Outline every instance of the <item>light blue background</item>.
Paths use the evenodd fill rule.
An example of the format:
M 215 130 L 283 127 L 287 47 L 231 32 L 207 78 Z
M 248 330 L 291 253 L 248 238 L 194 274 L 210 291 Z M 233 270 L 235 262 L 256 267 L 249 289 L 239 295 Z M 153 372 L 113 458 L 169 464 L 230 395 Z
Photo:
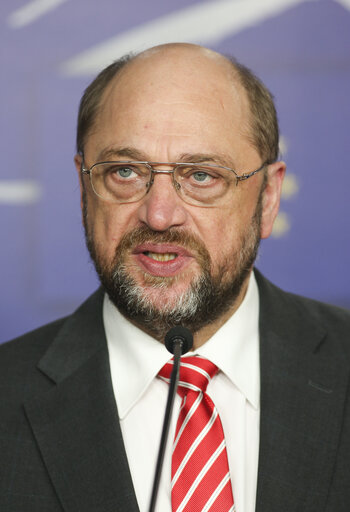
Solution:
M 78 181 L 73 164 L 76 116 L 80 95 L 95 73 L 68 74 L 61 71 L 67 61 L 113 38 L 119 43 L 127 35 L 135 46 L 129 50 L 139 50 L 159 42 L 154 28 L 154 38 L 141 43 L 137 38 L 147 24 L 158 19 L 173 41 L 182 38 L 189 18 L 194 17 L 191 33 L 195 41 L 236 57 L 255 71 L 270 88 L 276 99 L 283 139 L 283 153 L 288 166 L 289 180 L 285 189 L 275 236 L 262 244 L 258 266 L 268 277 L 285 289 L 350 308 L 350 279 L 348 265 L 350 252 L 349 207 L 350 173 L 349 169 L 350 69 L 350 1 L 313 0 L 309 1 L 266 1 L 279 7 L 264 17 L 255 15 L 265 2 L 234 0 L 212 2 L 188 0 L 111 1 L 57 0 L 57 7 L 20 26 L 14 26 L 15 12 L 33 2 L 26 0 L 2 0 L 0 7 L 0 49 L 1 74 L 0 121 L 0 210 L 1 244 L 0 341 L 4 341 L 51 320 L 71 312 L 98 284 L 84 244 L 80 215 Z M 230 10 L 232 29 L 209 40 L 213 25 L 220 27 L 224 2 Z M 16 191 L 21 181 L 38 191 L 39 197 L 9 198 L 8 187 Z M 246 22 L 235 28 L 235 20 L 241 18 L 246 11 Z M 213 3 L 218 9 L 209 17 L 204 14 Z M 171 29 L 174 18 L 177 26 Z

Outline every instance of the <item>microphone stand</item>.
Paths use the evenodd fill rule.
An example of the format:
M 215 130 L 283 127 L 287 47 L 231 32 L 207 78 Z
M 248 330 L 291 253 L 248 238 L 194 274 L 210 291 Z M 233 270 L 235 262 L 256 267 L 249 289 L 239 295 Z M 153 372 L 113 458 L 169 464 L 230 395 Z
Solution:
M 166 445 L 175 397 L 178 385 L 179 374 L 180 360 L 182 354 L 183 342 L 182 338 L 176 338 L 173 342 L 173 352 L 174 354 L 173 367 L 171 375 L 166 407 L 158 455 L 156 466 L 155 475 L 150 505 L 149 512 L 154 512 L 158 491 L 161 473 L 164 457 Z

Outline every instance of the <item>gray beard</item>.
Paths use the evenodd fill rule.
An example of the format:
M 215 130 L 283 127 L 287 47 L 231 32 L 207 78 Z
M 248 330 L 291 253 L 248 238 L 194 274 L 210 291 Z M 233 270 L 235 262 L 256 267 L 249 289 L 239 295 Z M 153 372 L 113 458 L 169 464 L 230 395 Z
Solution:
M 157 292 L 161 299 L 164 294 L 161 308 L 155 307 L 143 290 L 128 274 L 126 269 L 121 265 L 116 268 L 113 277 L 113 290 L 110 286 L 111 282 L 104 284 L 111 300 L 123 315 L 157 339 L 163 339 L 168 330 L 175 325 L 181 325 L 194 332 L 211 323 L 230 308 L 240 291 L 244 280 L 249 271 L 240 274 L 240 281 L 231 282 L 225 286 L 220 279 L 211 278 L 210 273 L 204 270 L 200 276 L 192 282 L 188 289 L 177 297 L 175 301 L 167 302 L 167 290 L 169 286 L 167 282 L 151 284 L 151 288 Z
M 254 215 L 248 229 L 241 241 L 240 249 L 233 254 L 212 273 L 212 265 L 210 256 L 202 242 L 191 234 L 173 227 L 165 232 L 156 232 L 145 226 L 140 227 L 125 235 L 117 247 L 115 256 L 112 262 L 104 262 L 92 237 L 88 230 L 88 224 L 86 200 L 84 200 L 83 216 L 87 246 L 101 282 L 111 301 L 126 318 L 158 340 L 162 340 L 169 329 L 176 325 L 182 325 L 194 333 L 221 317 L 233 306 L 252 267 L 257 255 L 260 239 L 260 228 L 262 204 L 262 192 Z M 160 297 L 164 296 L 161 307 L 156 307 L 144 291 L 143 287 L 137 284 L 128 272 L 128 267 L 124 264 L 127 251 L 146 240 L 155 243 L 177 243 L 196 251 L 201 272 L 200 276 L 194 279 L 187 290 L 170 302 L 167 298 L 167 290 L 177 278 L 168 278 L 147 276 L 148 288 L 153 288 Z

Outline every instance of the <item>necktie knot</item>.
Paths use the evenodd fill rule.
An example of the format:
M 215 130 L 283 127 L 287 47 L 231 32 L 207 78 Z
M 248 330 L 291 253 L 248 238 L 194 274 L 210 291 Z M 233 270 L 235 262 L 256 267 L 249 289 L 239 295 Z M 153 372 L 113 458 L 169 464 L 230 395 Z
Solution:
M 200 356 L 189 356 L 181 359 L 180 371 L 179 372 L 179 394 L 186 394 L 190 390 L 198 392 L 206 392 L 207 387 L 211 379 L 218 371 L 218 367 L 210 361 Z M 159 377 L 168 382 L 169 382 L 173 366 L 173 360 L 169 360 L 159 372 Z

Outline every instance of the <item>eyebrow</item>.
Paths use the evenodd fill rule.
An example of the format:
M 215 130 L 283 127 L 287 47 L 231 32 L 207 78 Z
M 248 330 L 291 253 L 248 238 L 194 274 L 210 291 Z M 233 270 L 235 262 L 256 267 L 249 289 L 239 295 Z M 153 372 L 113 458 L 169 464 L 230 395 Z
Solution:
M 97 157 L 99 162 L 103 161 L 112 160 L 116 158 L 124 158 L 139 161 L 151 161 L 146 154 L 133 147 L 125 146 L 127 147 L 113 147 L 103 149 L 99 152 Z M 231 158 L 222 154 L 208 153 L 182 153 L 176 161 L 176 162 L 181 163 L 181 162 L 202 163 L 211 163 L 235 169 L 235 164 Z
M 235 164 L 231 158 L 222 154 L 204 153 L 187 153 L 181 155 L 179 162 L 184 161 L 182 162 L 201 163 L 206 162 L 210 162 L 217 165 L 222 165 L 231 168 L 235 169 Z
M 146 161 L 147 159 L 145 155 L 140 151 L 135 148 L 129 147 L 113 147 L 111 148 L 106 148 L 100 151 L 97 156 L 98 161 L 101 161 L 113 159 L 117 157 L 125 158 L 129 158 L 132 160 Z

